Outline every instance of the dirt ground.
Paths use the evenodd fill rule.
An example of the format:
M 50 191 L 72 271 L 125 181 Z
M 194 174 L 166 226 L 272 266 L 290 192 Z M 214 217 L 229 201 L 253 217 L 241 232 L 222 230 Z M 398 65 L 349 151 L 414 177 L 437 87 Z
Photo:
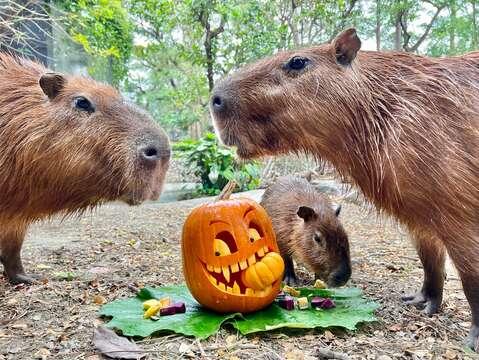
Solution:
M 146 284 L 155 286 L 182 282 L 179 242 L 182 224 L 187 214 L 198 201 L 193 200 L 168 204 L 150 203 L 131 208 L 121 204 L 109 204 L 79 218 L 37 224 L 31 228 L 24 247 L 23 256 L 27 271 L 43 274 L 49 280 L 40 285 L 11 287 L 0 276 L 0 359 L 100 359 L 92 345 L 93 329 L 104 322 L 97 315 L 99 303 L 133 295 L 132 288 Z M 377 219 L 375 213 L 353 203 L 344 203 L 341 217 L 351 240 L 353 264 L 353 276 L 348 285 L 361 287 L 368 296 L 381 304 L 377 323 L 365 325 L 355 332 L 333 331 L 278 331 L 258 336 L 243 337 L 230 329 L 222 329 L 218 335 L 199 343 L 190 338 L 174 335 L 145 339 L 138 343 L 148 352 L 148 359 L 176 359 L 192 357 L 215 359 L 314 359 L 318 348 L 329 348 L 358 359 L 463 359 L 471 356 L 463 352 L 461 343 L 469 327 L 469 309 L 457 277 L 452 271 L 446 283 L 445 300 L 442 313 L 429 319 L 414 307 L 405 307 L 399 298 L 402 294 L 419 288 L 422 278 L 422 269 L 406 234 L 389 221 Z M 306 282 L 310 278 L 308 274 L 300 272 Z

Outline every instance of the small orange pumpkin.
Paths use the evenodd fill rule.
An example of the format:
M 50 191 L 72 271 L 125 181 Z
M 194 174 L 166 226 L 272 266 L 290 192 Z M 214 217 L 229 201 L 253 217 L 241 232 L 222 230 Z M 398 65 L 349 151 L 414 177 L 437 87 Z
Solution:
M 203 306 L 221 313 L 232 312 L 249 313 L 270 305 L 279 292 L 284 269 L 284 262 L 280 255 L 271 221 L 266 212 L 257 202 L 246 198 L 228 199 L 235 185 L 231 181 L 225 188 L 216 202 L 202 205 L 194 209 L 187 218 L 183 228 L 182 243 L 183 270 L 187 286 L 194 297 Z

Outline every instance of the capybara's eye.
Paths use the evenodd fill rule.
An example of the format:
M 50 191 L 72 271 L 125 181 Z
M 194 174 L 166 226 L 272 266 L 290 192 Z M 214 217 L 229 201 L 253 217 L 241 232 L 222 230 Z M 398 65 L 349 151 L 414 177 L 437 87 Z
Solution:
M 307 58 L 299 56 L 295 56 L 291 58 L 287 64 L 287 69 L 292 70 L 300 70 L 304 68 L 305 68 L 309 61 Z
M 318 245 L 321 245 L 322 243 L 322 239 L 321 235 L 316 233 L 314 236 L 314 239 L 317 244 L 318 242 Z
M 95 111 L 95 109 L 92 103 L 86 98 L 82 96 L 81 96 L 74 98 L 74 104 L 77 109 L 84 111 L 90 112 L 90 113 Z

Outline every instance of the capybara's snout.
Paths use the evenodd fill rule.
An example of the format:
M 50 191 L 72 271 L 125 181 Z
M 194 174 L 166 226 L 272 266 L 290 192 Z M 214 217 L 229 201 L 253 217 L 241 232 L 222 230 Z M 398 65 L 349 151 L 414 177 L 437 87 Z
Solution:
M 329 287 L 338 287 L 346 284 L 349 279 L 350 279 L 352 272 L 349 257 L 346 257 L 341 263 L 330 275 L 328 278 L 327 282 Z

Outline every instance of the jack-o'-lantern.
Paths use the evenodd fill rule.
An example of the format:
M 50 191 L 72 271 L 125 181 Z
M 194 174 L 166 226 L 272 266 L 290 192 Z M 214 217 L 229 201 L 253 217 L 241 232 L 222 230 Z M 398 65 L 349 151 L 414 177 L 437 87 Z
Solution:
M 271 304 L 279 292 L 284 270 L 284 262 L 280 255 L 271 221 L 266 212 L 258 203 L 248 198 L 228 199 L 235 183 L 229 183 L 216 202 L 202 205 L 192 211 L 184 224 L 182 238 L 183 271 L 187 285 L 195 299 L 204 306 L 218 312 L 239 312 L 246 313 L 258 310 Z

